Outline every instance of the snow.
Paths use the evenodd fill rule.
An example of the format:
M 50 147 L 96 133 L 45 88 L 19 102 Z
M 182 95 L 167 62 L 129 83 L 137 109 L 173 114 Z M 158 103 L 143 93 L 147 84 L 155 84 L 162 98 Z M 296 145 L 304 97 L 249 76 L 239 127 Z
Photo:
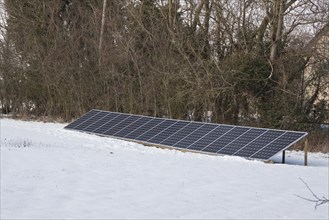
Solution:
M 71 131 L 62 128 L 67 124 L 53 123 L 31 122 L 8 119 L 1 119 L 1 219 L 102 219 L 124 219 L 128 218 L 147 219 L 171 218 L 176 219 L 203 219 L 207 218 L 226 219 L 329 219 L 329 207 L 328 203 L 315 208 L 315 204 L 297 197 L 296 195 L 312 199 L 312 194 L 299 178 L 303 179 L 317 196 L 328 198 L 329 166 L 329 155 L 320 153 L 309 154 L 309 166 L 303 166 L 303 152 L 287 151 L 286 156 L 286 164 L 269 164 L 258 161 L 252 161 L 237 157 L 223 156 L 213 156 L 145 146 L 135 143 Z M 272 160 L 279 162 L 282 155 L 277 155 Z

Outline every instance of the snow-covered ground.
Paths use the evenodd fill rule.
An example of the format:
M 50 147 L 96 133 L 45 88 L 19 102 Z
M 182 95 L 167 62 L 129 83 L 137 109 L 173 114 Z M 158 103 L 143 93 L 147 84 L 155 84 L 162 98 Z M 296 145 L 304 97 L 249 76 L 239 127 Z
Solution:
M 297 197 L 297 195 L 310 199 L 314 199 L 311 193 L 299 178 L 303 179 L 317 196 L 328 198 L 329 168 L 329 155 L 319 153 L 309 154 L 309 166 L 303 166 L 303 154 L 299 152 L 286 152 L 286 164 L 268 164 L 258 161 L 250 161 L 238 157 L 205 155 L 194 153 L 184 153 L 179 151 L 149 147 L 134 143 L 71 131 L 62 129 L 66 124 L 28 122 L 1 118 L 1 219 L 57 219 L 61 218 L 88 219 L 133 218 L 144 219 L 148 218 L 201 219 L 207 218 L 226 219 L 329 219 L 329 203 L 314 209 L 315 204 Z M 279 162 L 282 155 L 278 155 L 272 159 Z

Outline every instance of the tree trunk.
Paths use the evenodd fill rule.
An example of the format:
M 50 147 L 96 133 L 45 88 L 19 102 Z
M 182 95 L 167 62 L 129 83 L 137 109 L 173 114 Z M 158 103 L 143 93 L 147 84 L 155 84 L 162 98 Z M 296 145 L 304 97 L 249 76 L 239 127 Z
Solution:
M 283 24 L 285 5 L 285 0 L 277 0 L 275 1 L 274 2 L 273 12 L 272 25 L 271 32 L 272 40 L 271 38 L 272 43 L 270 51 L 270 60 L 272 64 L 275 64 L 275 62 L 279 56 L 280 48 L 282 40 Z
M 173 0 L 169 0 L 168 3 L 168 21 L 170 30 L 173 30 Z
M 103 8 L 102 15 L 101 28 L 99 42 L 99 63 L 101 66 L 101 57 L 102 45 L 104 30 L 105 21 L 106 9 L 107 0 L 103 0 Z

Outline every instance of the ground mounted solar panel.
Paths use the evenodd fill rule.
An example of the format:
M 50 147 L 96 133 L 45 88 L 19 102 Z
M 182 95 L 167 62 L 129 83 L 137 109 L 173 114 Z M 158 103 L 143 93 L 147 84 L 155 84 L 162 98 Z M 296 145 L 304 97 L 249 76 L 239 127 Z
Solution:
M 250 127 L 187 121 L 128 114 L 124 113 L 113 112 L 97 110 L 91 110 L 80 118 L 66 126 L 65 129 L 73 130 L 128 140 L 143 143 L 150 145 L 160 146 L 212 154 L 240 156 L 250 159 L 268 160 L 276 154 L 285 150 L 298 141 L 304 138 L 307 134 L 306 132 L 292 131 Z

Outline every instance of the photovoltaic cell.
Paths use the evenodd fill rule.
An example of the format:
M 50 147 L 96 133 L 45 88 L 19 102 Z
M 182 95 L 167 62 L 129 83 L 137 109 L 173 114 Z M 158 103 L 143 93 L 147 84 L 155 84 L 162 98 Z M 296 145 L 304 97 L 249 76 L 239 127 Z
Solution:
M 229 144 L 217 152 L 218 153 L 230 155 L 232 155 L 255 139 L 266 131 L 265 129 L 250 129 L 245 133 Z
M 235 154 L 232 155 L 240 156 L 248 158 L 250 157 L 259 150 L 261 149 L 261 146 L 265 147 L 269 144 L 274 140 L 280 136 L 284 134 L 284 131 L 272 130 L 267 130 L 267 131 L 242 148 L 239 152 L 238 150 Z
M 129 126 L 133 124 L 137 121 L 141 119 L 141 117 L 133 115 L 131 115 L 131 116 L 127 118 L 115 127 L 115 128 L 112 133 L 116 136 L 117 135 L 122 131 L 126 131 L 128 130 L 124 130 Z
M 121 115 L 122 114 L 115 113 L 113 114 L 109 114 L 104 117 L 103 118 L 99 120 L 98 125 L 99 125 L 93 132 L 97 134 L 103 134 L 106 130 L 114 125 L 114 123 L 112 123 L 113 120 Z
M 204 124 L 204 125 L 198 128 L 188 135 L 174 145 L 175 147 L 184 148 L 188 148 L 195 142 L 208 133 L 212 130 L 217 127 L 216 125 L 212 124 Z
M 127 126 L 138 119 L 138 117 L 136 116 L 123 115 L 117 118 L 112 121 L 114 124 L 116 121 L 120 121 L 114 125 L 116 126 L 110 127 L 106 132 L 105 130 L 104 134 L 109 135 L 113 135 L 118 132 L 120 131 Z M 121 122 L 120 120 L 121 118 Z
M 123 114 L 120 115 L 114 118 L 110 121 L 110 123 L 105 124 L 104 127 L 108 129 L 103 132 L 104 135 L 112 135 L 113 133 L 112 131 L 114 130 L 115 126 L 119 125 L 120 123 L 129 117 L 129 115 Z
M 169 137 L 175 133 L 183 128 L 191 122 L 181 121 L 177 121 L 176 123 L 159 133 L 149 140 L 148 140 L 149 142 L 158 144 L 165 140 L 165 139 Z
M 139 119 L 135 121 L 131 124 L 121 130 L 115 134 L 115 135 L 119 137 L 124 137 L 128 135 L 126 134 L 129 134 L 140 127 L 145 124 L 151 120 L 152 120 L 152 118 L 146 117 L 140 117 Z
M 148 131 L 137 137 L 135 138 L 138 140 L 143 141 L 147 141 L 158 134 L 162 131 L 166 129 L 175 123 L 177 121 L 171 120 L 162 120 L 164 121 L 158 124 L 152 128 L 148 130 Z
M 97 121 L 103 117 L 108 113 L 105 112 L 100 112 L 91 117 L 86 120 L 75 127 L 75 129 L 84 131 L 84 129 L 93 124 L 93 123 Z
M 221 125 L 219 126 L 218 126 L 213 130 L 209 132 L 206 136 L 204 136 L 200 139 L 194 143 L 188 149 L 201 151 L 205 149 L 206 147 L 217 139 L 221 137 L 228 132 L 234 128 L 234 126 L 231 126 Z
M 194 123 L 192 122 L 190 123 L 177 132 L 160 143 L 161 144 L 167 145 L 170 146 L 174 146 L 175 148 L 175 144 L 187 136 L 191 133 L 198 128 L 202 126 L 202 124 L 200 123 Z
M 283 135 L 276 139 L 271 143 L 253 155 L 251 156 L 254 158 L 258 158 L 266 160 L 273 156 L 276 153 L 281 150 L 282 146 L 287 146 L 294 142 L 297 139 L 303 136 L 302 135 L 301 133 L 293 132 L 287 132 L 283 134 Z
M 245 132 L 249 130 L 249 128 L 241 127 L 234 127 L 230 132 L 224 135 L 219 139 L 216 140 L 212 143 L 207 146 L 203 151 L 214 153 L 216 153 L 229 144 L 235 140 L 241 135 L 245 133 Z
M 75 121 L 65 127 L 67 129 L 71 129 L 75 128 L 75 127 L 83 122 L 89 118 L 94 116 L 96 114 L 100 112 L 101 111 L 96 110 L 92 110 L 90 111 Z
M 228 125 L 221 125 L 209 123 L 194 122 L 170 119 L 149 117 L 129 114 L 96 110 L 91 110 L 80 118 L 65 127 L 67 129 L 75 130 L 107 136 L 120 138 L 157 145 L 167 146 L 179 149 L 186 149 L 208 153 L 240 156 L 246 158 L 267 160 L 279 152 L 284 150 L 308 134 L 304 132 L 287 131 L 281 130 L 266 129 Z
M 100 113 L 96 116 L 93 118 L 94 122 L 88 126 L 83 129 L 83 131 L 89 132 L 93 132 L 95 130 L 104 123 L 101 122 L 104 121 L 105 116 L 106 118 L 106 119 L 115 117 L 118 114 L 109 113 L 103 114 L 103 112 Z
M 137 128 L 126 136 L 124 138 L 135 139 L 146 132 L 160 123 L 161 123 L 165 120 L 163 119 L 158 118 L 154 118 L 148 121 L 148 122 Z

